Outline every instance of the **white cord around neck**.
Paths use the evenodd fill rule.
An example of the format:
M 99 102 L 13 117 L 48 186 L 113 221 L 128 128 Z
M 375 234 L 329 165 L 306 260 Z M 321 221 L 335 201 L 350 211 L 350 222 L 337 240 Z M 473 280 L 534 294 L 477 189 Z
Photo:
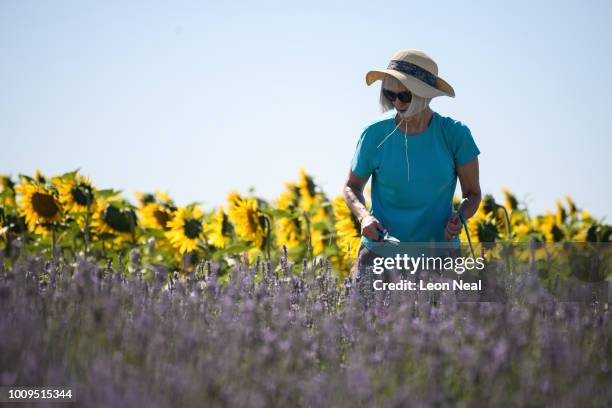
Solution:
M 407 169 L 407 181 L 411 180 L 410 179 L 410 167 L 408 153 L 408 147 L 407 140 L 408 136 L 404 134 L 405 150 L 405 154 Z M 377 148 L 380 148 L 385 141 L 397 130 L 400 125 L 405 119 L 406 118 L 401 118 L 400 122 L 395 127 L 392 132 L 385 136 L 385 138 L 378 144 Z
M 385 136 L 385 138 L 378 144 L 377 148 L 380 148 L 385 141 L 397 130 L 400 125 L 405 119 L 403 118 L 401 118 L 400 122 L 396 125 L 392 132 Z
M 404 136 L 405 146 L 405 152 L 407 171 L 407 181 L 411 180 L 410 179 L 410 166 L 408 154 L 408 146 L 407 142 L 408 136 L 406 135 Z

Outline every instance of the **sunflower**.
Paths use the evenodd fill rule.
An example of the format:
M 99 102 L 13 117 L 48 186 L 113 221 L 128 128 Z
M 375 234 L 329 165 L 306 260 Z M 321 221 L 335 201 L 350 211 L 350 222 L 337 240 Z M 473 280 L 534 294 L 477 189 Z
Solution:
M 479 210 L 480 210 L 485 214 L 493 213 L 496 209 L 497 205 L 493 196 L 489 194 L 486 194 L 483 198 L 480 204 Z
M 45 184 L 46 182 L 46 177 L 41 173 L 40 169 L 37 169 L 35 175 L 35 179 L 38 183 Z
M 25 183 L 15 187 L 15 192 L 22 196 L 18 201 L 20 214 L 24 216 L 29 230 L 38 233 L 46 234 L 46 230 L 43 227 L 60 222 L 62 218 L 62 207 L 58 199 L 55 191 L 47 187 L 32 181 L 26 181 Z
M 315 185 L 312 178 L 305 172 L 304 168 L 300 168 L 300 178 L 297 186 L 299 190 L 301 200 L 301 205 L 304 210 L 308 212 L 311 208 L 313 204 L 315 197 Z
M 257 208 L 257 201 L 253 198 L 242 198 L 238 193 L 230 193 L 228 197 L 228 216 L 234 227 L 236 232 L 239 237 L 254 244 L 256 249 L 261 249 L 264 243 L 265 233 L 264 229 L 265 225 L 265 215 Z
M 488 214 L 483 217 L 477 220 L 475 224 L 475 228 L 477 237 L 479 242 L 493 242 L 500 237 L 499 233 L 498 224 L 494 218 L 491 214 Z
M 489 208 L 495 208 L 491 201 L 487 202 L 482 200 L 477 211 L 473 216 L 466 220 L 471 241 L 475 243 L 480 242 L 494 242 L 499 236 L 498 221 L 495 211 L 488 211 Z M 460 240 L 463 242 L 467 242 L 467 235 L 464 228 L 460 235 Z
M 15 195 L 15 185 L 9 176 L 0 176 L 0 192 L 4 197 L 4 205 L 12 207 L 16 206 Z
M 204 229 L 207 234 L 211 244 L 215 247 L 219 248 L 223 248 L 231 242 L 231 230 L 232 228 L 228 218 L 221 207 L 214 215 L 211 223 L 206 225 Z
M 305 232 L 299 218 L 289 217 L 280 217 L 276 224 L 276 237 L 277 235 L 279 245 L 284 245 L 289 249 L 297 247 L 302 242 L 306 239 Z M 290 183 L 286 183 L 287 190 L 280 195 L 276 202 L 276 206 L 278 209 L 294 211 L 298 207 L 299 194 L 296 194 L 296 189 L 294 184 Z
M 541 232 L 542 237 L 548 242 L 560 242 L 564 237 L 564 231 L 558 223 L 558 216 L 554 214 L 547 210 L 545 215 L 534 218 L 532 224 L 534 229 Z
M 569 195 L 565 195 L 565 198 L 568 205 L 570 215 L 573 216 L 575 216 L 578 212 L 578 210 L 574 202 L 570 196 Z
M 290 249 L 297 247 L 305 240 L 305 232 L 298 218 L 280 218 L 276 226 L 276 232 L 279 245 L 283 245 Z
M 60 195 L 59 199 L 64 209 L 69 212 L 81 212 L 92 211 L 96 203 L 95 196 L 95 189 L 92 185 L 90 179 L 77 174 L 75 177 L 67 177 L 63 178 L 57 177 L 53 179 L 53 183 L 56 185 Z
M 605 225 L 600 225 L 601 223 L 592 217 L 588 211 L 582 211 L 580 215 L 580 219 L 578 222 L 578 226 L 572 237 L 572 241 L 583 242 L 609 242 L 610 227 Z
M 4 209 L 1 205 L 0 208 L 0 237 L 5 237 L 8 230 L 8 227 L 4 225 L 7 223 L 5 221 Z
M 565 222 L 567 218 L 567 213 L 563 205 L 560 200 L 556 200 L 556 207 L 557 211 L 555 215 L 556 219 L 556 223 L 559 225 L 563 225 Z
M 139 214 L 141 219 L 141 223 L 144 227 L 149 228 L 163 230 L 167 231 L 170 230 L 169 222 L 172 220 L 176 210 L 173 210 L 157 203 L 152 203 L 139 208 Z
M 344 265 L 350 258 L 355 259 L 357 256 L 361 238 L 360 231 L 361 230 L 359 222 L 352 213 L 344 200 L 342 196 L 337 196 L 332 202 L 332 206 L 335 219 L 336 220 L 334 225 L 337 233 L 337 244 L 340 250 Z
M 3 191 L 6 189 L 14 189 L 15 185 L 14 183 L 9 176 L 5 176 L 3 175 L 1 176 L 0 177 L 0 186 L 2 187 Z
M 318 256 L 324 253 L 326 240 L 325 237 L 325 231 L 321 229 L 311 229 L 311 237 L 313 256 Z
M 486 194 L 480 202 L 479 208 L 473 218 L 473 228 L 476 230 L 480 230 L 479 242 L 494 242 L 494 240 L 500 238 L 500 234 L 503 230 L 503 235 L 507 237 L 508 227 L 512 227 L 507 225 L 506 215 L 504 211 L 505 207 L 497 203 L 492 195 Z M 471 236 L 474 235 L 470 229 Z
M 325 249 L 326 240 L 325 236 L 331 232 L 327 226 L 329 225 L 329 213 L 328 208 L 321 205 L 327 199 L 321 195 L 317 195 L 315 201 L 318 207 L 311 219 L 311 229 L 310 231 L 313 250 L 313 256 L 317 256 L 323 253 Z
M 170 229 L 166 232 L 166 236 L 173 247 L 179 250 L 181 254 L 192 251 L 196 248 L 199 241 L 204 240 L 204 235 L 202 219 L 203 213 L 197 206 L 186 206 L 178 209 L 174 216 L 175 217 L 166 224 Z
M 168 193 L 164 192 L 156 192 L 155 195 L 156 200 L 161 203 L 167 205 L 174 205 L 173 201 L 170 197 Z
M 514 195 L 505 187 L 501 189 L 504 196 L 504 205 L 508 211 L 512 211 L 517 209 L 518 207 L 518 201 Z
M 526 213 L 522 210 L 516 210 L 516 209 L 510 212 L 510 220 L 512 228 L 512 237 L 516 240 L 521 241 L 525 241 L 534 231 L 532 227 L 531 223 Z
M 137 199 L 141 207 L 146 205 L 149 204 L 154 203 L 157 201 L 155 195 L 151 193 L 138 192 L 134 192 L 134 195 Z
M 529 219 L 525 211 L 519 210 L 515 210 L 511 212 L 510 217 L 511 224 L 513 228 L 518 227 L 525 224 L 529 224 Z
M 276 207 L 280 209 L 296 209 L 299 205 L 300 194 L 299 189 L 296 184 L 289 182 L 285 182 L 285 190 L 279 197 L 276 201 Z
M 97 236 L 100 236 L 108 234 L 116 236 L 115 240 L 118 244 L 124 241 L 131 241 L 135 240 L 135 236 L 138 219 L 135 211 L 126 203 L 110 201 L 110 202 L 100 200 L 100 203 L 96 205 L 97 209 L 93 214 L 91 226 Z
M 586 225 L 581 225 L 579 229 L 574 235 L 572 238 L 573 241 L 578 242 L 587 242 L 590 226 Z
M 167 231 L 171 229 L 168 224 L 172 219 L 177 209 L 172 199 L 166 193 L 158 192 L 154 194 L 148 193 L 137 192 L 133 194 L 137 197 L 139 204 L 138 211 L 142 226 L 148 228 Z
M 529 223 L 525 223 L 517 225 L 513 229 L 513 231 L 517 240 L 520 242 L 526 240 L 526 238 L 530 236 L 533 231 Z

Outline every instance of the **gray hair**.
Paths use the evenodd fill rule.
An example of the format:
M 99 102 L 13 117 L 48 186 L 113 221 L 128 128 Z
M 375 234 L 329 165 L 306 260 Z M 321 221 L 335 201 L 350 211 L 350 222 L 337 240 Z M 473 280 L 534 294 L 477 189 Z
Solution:
M 380 96 L 380 104 L 383 113 L 395 108 L 391 102 L 386 98 L 382 92 L 384 88 L 396 93 L 410 90 L 394 77 L 387 75 L 382 80 Z M 403 112 L 398 112 L 399 116 L 404 119 L 409 120 L 417 114 L 429 107 L 429 104 L 432 98 L 426 98 L 418 96 L 413 93 L 412 98 L 407 110 Z
M 400 92 L 409 90 L 398 80 L 394 77 L 390 75 L 385 75 L 381 81 L 380 100 L 380 106 L 383 113 L 388 111 L 394 109 L 393 104 L 383 95 L 382 90 L 384 89 L 388 89 L 394 92 Z

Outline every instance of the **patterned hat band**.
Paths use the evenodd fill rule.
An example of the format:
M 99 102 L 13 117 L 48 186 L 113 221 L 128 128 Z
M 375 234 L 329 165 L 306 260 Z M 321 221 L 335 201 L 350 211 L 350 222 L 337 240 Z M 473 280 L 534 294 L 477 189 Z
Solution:
M 391 60 L 387 68 L 390 69 L 395 70 L 414 77 L 431 86 L 436 89 L 437 77 L 428 71 L 414 64 L 407 61 L 401 60 Z

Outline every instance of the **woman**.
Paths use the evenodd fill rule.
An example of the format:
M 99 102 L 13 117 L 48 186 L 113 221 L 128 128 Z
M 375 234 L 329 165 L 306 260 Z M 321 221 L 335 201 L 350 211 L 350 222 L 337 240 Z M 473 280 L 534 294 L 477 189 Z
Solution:
M 356 277 L 363 275 L 366 266 L 371 265 L 374 254 L 372 249 L 392 236 L 401 242 L 443 242 L 460 243 L 458 238 L 463 226 L 459 213 L 467 220 L 477 211 L 481 198 L 479 182 L 478 149 L 467 126 L 460 122 L 432 111 L 428 104 L 432 98 L 444 95 L 454 97 L 454 90 L 448 83 L 439 77 L 437 64 L 424 52 L 412 49 L 396 51 L 386 69 L 369 71 L 366 76 L 367 86 L 378 80 L 382 80 L 380 102 L 383 110 L 393 113 L 371 123 L 363 130 L 358 142 L 344 190 L 344 199 L 360 223 L 362 237 L 355 270 Z M 464 199 L 457 212 L 453 212 L 452 201 L 458 177 Z M 371 212 L 366 209 L 363 190 L 371 175 Z

